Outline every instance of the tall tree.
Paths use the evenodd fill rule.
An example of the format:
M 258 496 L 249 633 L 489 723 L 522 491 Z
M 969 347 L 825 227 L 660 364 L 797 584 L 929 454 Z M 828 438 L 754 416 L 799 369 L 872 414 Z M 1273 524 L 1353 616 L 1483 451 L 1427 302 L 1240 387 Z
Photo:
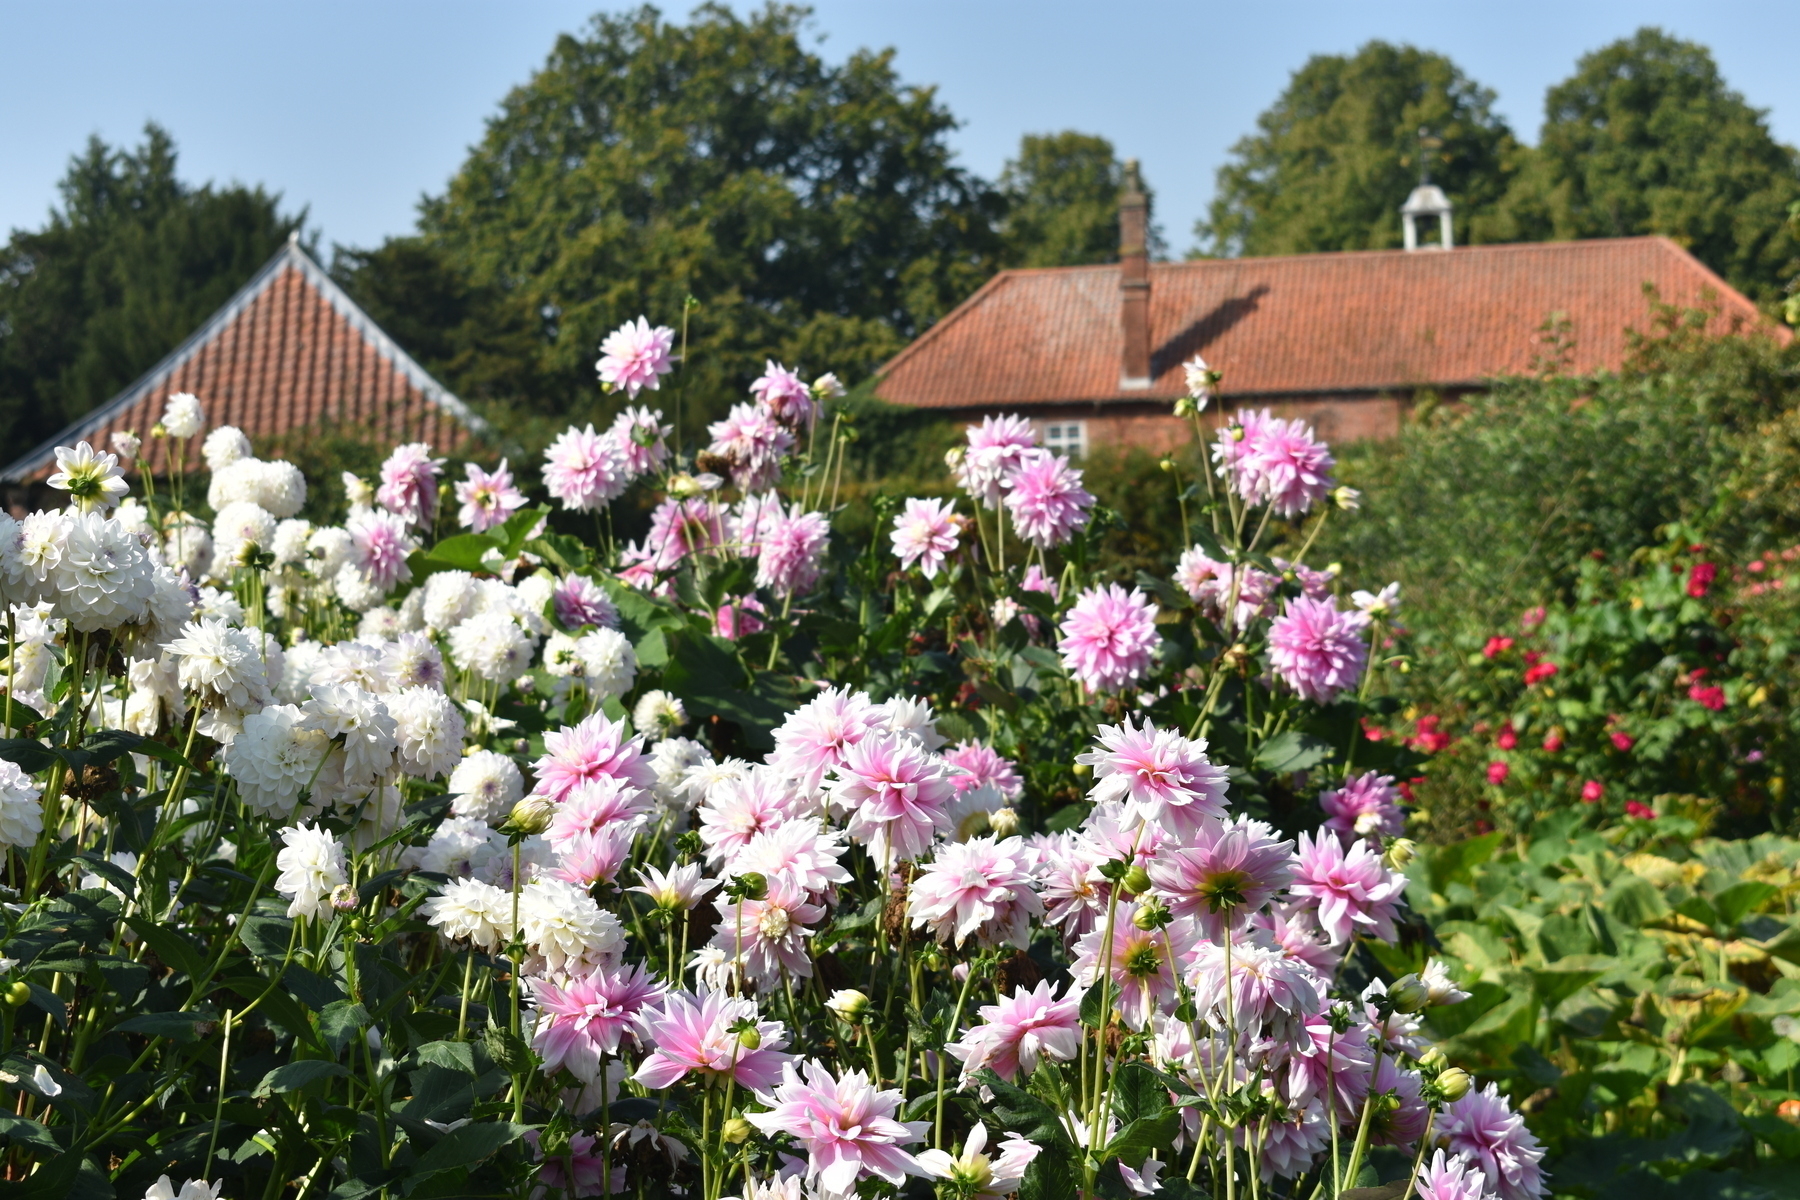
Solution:
M 172 349 L 251 277 L 305 219 L 279 212 L 279 199 L 258 188 L 189 186 L 177 178 L 175 145 L 166 131 L 151 123 L 137 149 L 114 149 L 94 137 L 60 182 L 60 204 L 40 231 L 14 231 L 0 256 L 0 442 L 22 451 L 111 396 Z
M 1030 267 L 1056 267 L 1116 261 L 1119 247 L 1119 198 L 1124 172 L 1111 142 L 1104 137 L 1072 131 L 1022 137 L 1018 156 L 1006 163 L 997 184 L 1008 205 L 1004 228 L 1007 265 Z M 1164 248 L 1159 230 L 1152 226 L 1151 247 L 1153 254 Z
M 955 123 L 930 90 L 901 84 L 890 52 L 857 52 L 840 66 L 828 65 L 801 43 L 805 9 L 772 6 L 743 17 L 711 3 L 677 25 L 650 8 L 595 17 L 583 35 L 560 37 L 543 68 L 509 95 L 445 193 L 422 205 L 420 242 L 448 260 L 449 275 L 509 311 L 508 326 L 530 329 L 528 368 L 466 366 L 527 411 L 566 413 L 593 403 L 595 346 L 608 329 L 643 312 L 654 322 L 679 326 L 686 295 L 696 296 L 687 390 L 690 420 L 740 394 L 771 351 L 808 370 L 865 374 L 978 285 L 999 261 L 999 197 L 955 165 L 946 138 Z
M 1351 56 L 1317 55 L 1296 71 L 1275 104 L 1259 116 L 1255 133 L 1239 141 L 1217 176 L 1217 195 L 1196 230 L 1204 253 L 1262 255 L 1394 247 L 1402 244 L 1399 207 L 1418 180 L 1422 128 L 1429 129 L 1438 145 L 1431 150 L 1430 175 L 1454 201 L 1457 238 L 1468 241 L 1505 191 L 1520 149 L 1504 120 L 1492 111 L 1494 94 L 1469 80 L 1447 56 L 1373 40 Z
M 1785 220 L 1789 204 L 1800 198 L 1800 155 L 1773 139 L 1763 114 L 1727 87 L 1707 49 L 1651 27 L 1582 57 L 1573 76 L 1548 90 L 1544 128 L 1531 167 L 1514 185 L 1494 230 L 1498 236 L 1529 240 L 1664 234 L 1676 239 L 1747 295 L 1772 301 L 1800 264 L 1800 240 Z

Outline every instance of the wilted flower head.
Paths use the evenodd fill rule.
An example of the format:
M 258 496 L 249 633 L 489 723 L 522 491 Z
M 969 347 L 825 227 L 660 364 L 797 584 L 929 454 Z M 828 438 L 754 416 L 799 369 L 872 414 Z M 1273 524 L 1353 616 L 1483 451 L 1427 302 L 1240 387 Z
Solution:
M 604 391 L 623 389 L 632 400 L 644 389 L 659 390 L 661 376 L 672 371 L 674 331 L 664 326 L 651 327 L 641 315 L 635 322 L 628 321 L 607 335 L 600 344 L 601 357 L 596 361 L 596 369 Z

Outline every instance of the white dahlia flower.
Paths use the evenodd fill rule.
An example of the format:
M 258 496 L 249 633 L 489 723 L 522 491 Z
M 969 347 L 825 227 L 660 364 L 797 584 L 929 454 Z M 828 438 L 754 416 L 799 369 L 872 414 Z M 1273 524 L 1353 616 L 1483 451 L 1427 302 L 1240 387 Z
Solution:
M 508 613 L 486 612 L 471 617 L 451 629 L 448 640 L 452 658 L 458 666 L 488 681 L 509 684 L 529 669 L 533 650 L 533 640 Z
M 53 588 L 49 580 L 60 565 L 66 551 L 72 524 L 72 516 L 66 512 L 40 510 L 29 515 L 21 522 L 18 557 L 23 586 L 31 600 L 42 599 Z
M 0 845 L 25 848 L 35 845 L 42 828 L 41 790 L 22 769 L 10 761 L 0 760 Z
M 329 832 L 316 826 L 298 825 L 277 831 L 285 847 L 278 852 L 276 864 L 280 872 L 275 884 L 276 891 L 291 900 L 286 915 L 325 918 L 331 916 L 330 897 L 334 889 L 348 881 L 344 848 Z
M 354 540 L 349 531 L 341 527 L 329 526 L 312 530 L 307 540 L 307 556 L 311 570 L 315 577 L 322 580 L 333 580 L 344 565 L 350 562 L 354 554 Z
M 318 730 L 305 728 L 306 714 L 296 705 L 272 705 L 244 719 L 241 731 L 222 755 L 223 768 L 236 782 L 245 804 L 258 814 L 280 821 L 292 818 L 299 799 L 331 748 L 330 739 Z
M 447 790 L 453 798 L 451 810 L 454 815 L 477 819 L 496 826 L 503 822 L 523 795 L 523 782 L 521 770 L 511 758 L 490 750 L 478 750 L 462 759 L 450 773 Z
M 304 505 L 307 495 L 307 487 L 303 473 L 295 464 L 282 460 L 258 461 L 256 472 L 257 502 L 278 518 L 285 519 L 294 517 Z
M 604 964 L 624 948 L 623 926 L 616 916 L 601 909 L 585 890 L 559 879 L 541 878 L 532 881 L 522 889 L 519 899 L 520 929 L 529 948 L 542 959 L 549 971 L 587 971 Z
M 423 615 L 424 593 L 422 588 L 415 588 L 408 592 L 399 607 L 399 621 L 401 630 L 408 632 L 424 632 L 427 628 Z
M 633 709 L 633 727 L 650 740 L 659 740 L 671 737 L 687 723 L 687 715 L 683 701 L 666 691 L 656 689 L 643 694 Z
M 314 680 L 314 671 L 318 667 L 325 648 L 319 642 L 303 639 L 286 648 L 283 675 L 275 693 L 281 703 L 301 705 L 310 697 L 310 688 Z
M 333 580 L 334 591 L 341 602 L 352 611 L 360 613 L 378 605 L 386 598 L 387 592 L 374 584 L 352 563 L 345 563 L 337 572 Z
M 404 773 L 431 780 L 447 773 L 459 764 L 465 729 L 463 715 L 452 700 L 440 690 L 417 685 L 386 695 L 385 704 L 395 722 L 398 745 L 398 765 Z
M 198 589 L 197 618 L 201 620 L 213 619 L 232 625 L 241 627 L 244 622 L 244 609 L 233 592 L 208 585 Z
M 134 659 L 127 665 L 129 690 L 123 712 L 122 726 L 129 731 L 148 737 L 156 736 L 164 730 L 177 728 L 187 713 L 186 696 L 182 689 L 176 661 L 165 654 L 156 659 Z
M 206 504 L 216 512 L 221 512 L 230 504 L 244 502 L 261 505 L 259 482 L 256 470 L 261 464 L 259 459 L 247 457 L 238 459 L 215 470 L 208 485 Z
M 423 595 L 421 613 L 426 627 L 437 632 L 444 632 L 453 628 L 473 614 L 477 591 L 473 576 L 467 571 L 452 570 L 439 572 L 428 577 L 421 590 Z
M 374 694 L 387 691 L 386 678 L 381 666 L 385 643 L 357 640 L 334 643 L 323 647 L 312 667 L 310 683 L 327 685 L 353 685 Z
M 54 591 L 58 612 L 78 631 L 89 632 L 112 629 L 144 620 L 154 588 L 153 565 L 141 541 L 123 528 L 95 511 L 70 517 L 66 544 L 48 583 Z
M 635 653 L 628 639 L 618 630 L 602 627 L 591 630 L 579 639 L 578 646 L 590 688 L 598 695 L 620 697 L 629 691 L 635 679 L 637 664 Z
M 183 627 L 193 618 L 195 610 L 194 596 L 176 573 L 166 566 L 158 565 L 152 571 L 152 591 L 148 602 L 146 616 L 137 645 L 157 652 L 179 636 Z
M 551 634 L 544 646 L 542 654 L 542 665 L 550 675 L 562 678 L 585 676 L 586 667 L 576 638 L 568 634 L 558 631 Z
M 478 878 L 496 855 L 509 853 L 506 839 L 481 821 L 463 817 L 453 817 L 439 825 L 425 846 L 409 852 L 411 865 L 422 871 L 465 879 Z
M 209 433 L 203 442 L 202 451 L 209 470 L 216 472 L 241 459 L 250 457 L 253 452 L 249 439 L 241 430 L 232 426 L 220 426 Z
M 512 938 L 513 896 L 507 891 L 481 880 L 457 878 L 447 883 L 439 894 L 421 904 L 420 913 L 445 938 L 452 941 L 467 941 L 476 947 L 491 952 L 496 951 Z
M 690 769 L 712 763 L 711 755 L 703 745 L 691 739 L 679 737 L 667 737 L 653 744 L 649 752 L 650 763 L 656 775 L 654 794 L 664 809 L 682 813 L 693 806 L 685 785 Z
M 555 581 L 546 571 L 540 571 L 519 582 L 513 590 L 515 607 L 525 627 L 535 635 L 541 636 L 549 629 L 550 623 L 546 613 L 555 590 Z
M 164 520 L 163 556 L 166 563 L 177 572 L 185 570 L 191 579 L 200 579 L 213 562 L 213 541 L 206 523 L 191 514 L 181 513 L 169 513 Z
M 393 639 L 400 631 L 399 612 L 391 606 L 384 605 L 369 609 L 363 613 L 358 623 L 356 636 L 360 640 L 384 643 Z
M 411 687 L 427 687 L 442 691 L 445 680 L 445 670 L 441 654 L 434 642 L 422 632 L 402 632 L 384 648 L 380 663 L 380 669 L 386 687 L 370 690 L 396 691 Z
M 309 540 L 314 530 L 311 522 L 303 519 L 294 518 L 282 520 L 278 523 L 270 547 L 278 567 L 299 567 L 306 564 Z
M 46 484 L 53 489 L 70 492 L 71 508 L 86 513 L 105 513 L 111 510 L 130 489 L 116 456 L 109 452 L 96 450 L 85 440 L 73 447 L 57 446 L 54 452 L 58 469 L 47 478 Z
M 168 396 L 161 423 L 169 437 L 176 439 L 186 439 L 197 435 L 205 424 L 203 410 L 198 398 L 189 393 L 175 393 Z
M 259 710 L 271 702 L 272 696 L 267 679 L 263 655 L 252 634 L 216 619 L 205 618 L 184 625 L 180 636 L 169 644 L 167 652 L 176 658 L 182 687 L 199 695 L 202 704 L 239 713 Z
M 7 513 L 0 513 L 0 602 L 9 605 L 29 602 L 36 597 L 32 596 L 34 579 L 28 571 L 22 555 L 24 535 L 22 525 Z
M 354 685 L 315 685 L 305 706 L 308 728 L 320 730 L 330 739 L 341 740 L 345 751 L 343 778 L 346 787 L 353 790 L 369 787 L 392 770 L 397 746 L 396 723 L 379 697 Z

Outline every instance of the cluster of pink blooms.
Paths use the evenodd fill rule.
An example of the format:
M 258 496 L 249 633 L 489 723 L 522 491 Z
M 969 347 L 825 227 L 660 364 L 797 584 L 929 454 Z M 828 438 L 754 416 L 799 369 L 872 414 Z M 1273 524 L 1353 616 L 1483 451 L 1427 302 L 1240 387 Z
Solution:
M 1082 485 L 1083 472 L 1071 464 L 1069 458 L 1038 446 L 1038 432 L 1028 419 L 1017 415 L 984 418 L 980 425 L 967 427 L 967 446 L 952 452 L 953 469 L 958 485 L 983 507 L 994 509 L 1003 507 L 1020 539 L 1039 549 L 1050 549 L 1067 543 L 1077 531 L 1087 526 L 1095 499 Z
M 1301 420 L 1277 418 L 1265 410 L 1241 414 L 1237 423 L 1221 428 L 1212 453 L 1219 473 L 1247 504 L 1269 504 L 1278 515 L 1289 518 L 1303 514 L 1329 495 L 1334 485 L 1331 473 L 1336 461 L 1325 444 L 1317 440 L 1311 427 Z

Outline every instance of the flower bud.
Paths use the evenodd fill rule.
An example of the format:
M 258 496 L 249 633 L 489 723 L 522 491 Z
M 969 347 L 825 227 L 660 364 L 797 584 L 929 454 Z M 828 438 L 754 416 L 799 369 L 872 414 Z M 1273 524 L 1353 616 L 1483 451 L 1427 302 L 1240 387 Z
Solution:
M 512 834 L 533 835 L 541 833 L 548 828 L 556 811 L 555 803 L 546 797 L 534 794 L 525 797 L 514 806 L 507 820 L 502 827 L 503 831 Z
M 1460 1067 L 1451 1067 L 1439 1074 L 1436 1081 L 1437 1088 L 1447 1102 L 1454 1102 L 1464 1097 L 1471 1090 L 1473 1083 L 1471 1076 Z
M 1072 768 L 1072 773 L 1078 778 L 1086 778 L 1091 772 L 1091 768 L 1088 764 L 1080 763 L 1075 763 Z
M 1415 1013 L 1426 1007 L 1430 998 L 1430 988 L 1415 974 L 1409 974 L 1399 979 L 1388 991 L 1388 996 L 1395 1010 L 1404 1013 Z
M 1140 864 L 1133 864 L 1126 872 L 1120 882 L 1124 890 L 1132 895 L 1143 895 L 1151 890 L 1152 882 L 1145 868 Z
M 351 912 L 360 907 L 361 902 L 358 890 L 352 885 L 348 883 L 338 885 L 330 894 L 330 903 L 333 909 L 340 912 Z
M 850 1024 L 858 1024 L 869 1007 L 871 1001 L 865 993 L 852 989 L 843 989 L 834 992 L 826 1002 L 826 1007 Z
M 1171 913 L 1153 898 L 1146 898 L 1137 908 L 1133 915 L 1132 920 L 1135 927 L 1147 933 L 1163 927 L 1170 923 Z
M 730 1144 L 739 1145 L 745 1143 L 754 1134 L 754 1127 L 749 1121 L 742 1117 L 733 1117 L 723 1123 L 721 1127 L 721 1136 L 724 1141 Z
M 1417 846 L 1413 840 L 1404 837 L 1391 839 L 1383 856 L 1390 869 L 1402 870 L 1417 856 Z
M 1227 429 L 1226 434 L 1227 440 L 1234 442 L 1240 442 L 1246 437 L 1246 430 L 1240 425 L 1233 425 Z
M 757 1028 L 752 1025 L 741 1030 L 738 1034 L 738 1042 L 741 1047 L 748 1050 L 756 1050 L 762 1045 L 762 1036 Z
M 959 468 L 966 452 L 966 448 L 962 446 L 956 446 L 946 451 L 944 458 L 947 467 L 953 471 Z
M 732 880 L 733 886 L 730 890 L 740 897 L 759 902 L 767 896 L 767 881 L 765 876 L 757 872 L 748 872 Z
M 690 474 L 683 472 L 671 476 L 666 487 L 666 491 L 670 498 L 678 500 L 688 499 L 702 494 L 705 490 L 701 483 Z
M 1184 418 L 1195 416 L 1200 410 L 1198 404 L 1192 396 L 1182 396 L 1174 402 L 1174 413 L 1177 418 Z
M 22 1006 L 30 1000 L 32 995 L 29 985 L 23 981 L 16 981 L 4 992 L 4 1001 L 8 1006 L 16 1008 Z
M 1360 499 L 1361 493 L 1356 489 L 1346 486 L 1340 486 L 1331 493 L 1332 502 L 1340 509 L 1346 511 L 1356 511 L 1360 509 Z
M 1020 817 L 1016 810 L 1010 807 L 1002 807 L 988 815 L 989 827 L 996 837 L 1005 838 L 1014 835 L 1020 827 Z
M 1435 1045 L 1430 1047 L 1417 1059 L 1422 1068 L 1433 1071 L 1441 1071 L 1448 1066 L 1448 1057 L 1440 1047 Z
M 1176 469 L 1176 464 L 1172 458 L 1165 457 L 1159 461 L 1159 469 L 1166 473 L 1173 473 Z
M 165 438 L 169 435 L 164 423 L 158 422 L 151 427 L 150 436 L 158 439 Z

